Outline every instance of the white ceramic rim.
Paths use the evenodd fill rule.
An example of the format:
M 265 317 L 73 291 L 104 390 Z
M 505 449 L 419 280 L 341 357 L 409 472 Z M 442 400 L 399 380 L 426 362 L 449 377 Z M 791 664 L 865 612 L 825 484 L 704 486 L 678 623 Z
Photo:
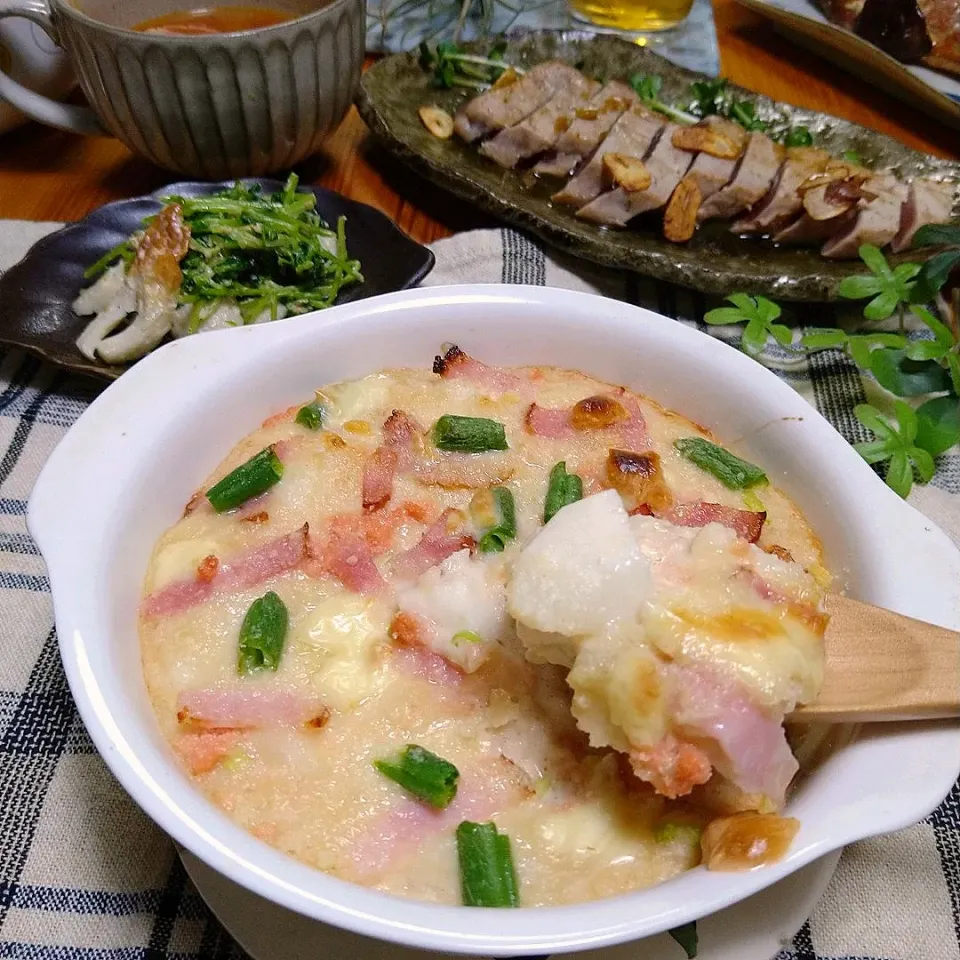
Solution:
M 27 523 L 48 565 L 61 653 L 70 686 L 91 737 L 117 779 L 157 824 L 207 864 L 256 893 L 305 915 L 367 935 L 427 949 L 498 956 L 560 953 L 638 939 L 723 909 L 849 842 L 915 824 L 939 804 L 960 773 L 960 731 L 955 724 L 883 725 L 828 760 L 798 791 L 789 808 L 803 823 L 789 857 L 776 865 L 746 874 L 716 874 L 699 868 L 649 890 L 571 907 L 485 911 L 412 902 L 346 883 L 305 866 L 250 836 L 192 788 L 156 731 L 136 730 L 128 715 L 145 705 L 109 699 L 112 667 L 99 662 L 112 637 L 131 633 L 142 574 L 109 552 L 118 536 L 133 543 L 142 533 L 118 528 L 123 499 L 142 483 L 165 440 L 182 436 L 199 472 L 178 487 L 179 505 L 236 441 L 282 404 L 257 399 L 265 384 L 291 404 L 331 377 L 277 384 L 277 376 L 308 355 L 353 377 L 384 365 L 363 366 L 370 345 L 403 353 L 416 338 L 458 339 L 465 350 L 488 340 L 490 362 L 565 363 L 602 375 L 586 359 L 592 351 L 604 355 L 608 378 L 642 388 L 684 413 L 683 391 L 701 394 L 699 419 L 707 425 L 753 421 L 749 449 L 773 451 L 803 477 L 803 488 L 790 490 L 791 477 L 771 472 L 809 514 L 818 511 L 832 523 L 816 527 L 825 541 L 858 543 L 854 594 L 904 613 L 960 629 L 960 553 L 940 530 L 892 493 L 832 427 L 791 388 L 757 363 L 715 339 L 652 312 L 596 296 L 543 287 L 467 285 L 424 288 L 379 297 L 261 327 L 243 328 L 179 340 L 151 354 L 107 389 L 77 421 L 45 464 L 28 504 Z M 189 431 L 196 409 L 234 416 L 219 451 Z M 117 582 L 126 583 L 127 606 L 110 594 Z M 645 384 L 630 383 L 645 362 Z

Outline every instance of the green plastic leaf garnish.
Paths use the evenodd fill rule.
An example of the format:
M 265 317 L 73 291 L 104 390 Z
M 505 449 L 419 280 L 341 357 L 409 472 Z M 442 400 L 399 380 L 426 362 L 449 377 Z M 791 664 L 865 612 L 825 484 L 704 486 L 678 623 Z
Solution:
M 900 400 L 894 400 L 894 420 L 884 417 L 879 410 L 868 404 L 859 404 L 853 412 L 861 424 L 874 433 L 876 440 L 855 444 L 855 448 L 868 463 L 873 464 L 888 461 L 885 482 L 901 497 L 907 498 L 913 484 L 915 468 L 922 481 L 927 482 L 932 478 L 935 468 L 933 457 L 929 451 L 916 444 L 919 426 L 917 414 L 910 405 Z

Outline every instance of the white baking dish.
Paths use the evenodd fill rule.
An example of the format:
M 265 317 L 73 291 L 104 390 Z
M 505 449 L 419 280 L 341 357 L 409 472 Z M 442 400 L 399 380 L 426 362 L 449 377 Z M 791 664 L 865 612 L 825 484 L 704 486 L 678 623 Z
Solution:
M 300 913 L 365 934 L 429 949 L 489 955 L 548 954 L 640 938 L 728 906 L 847 842 L 907 826 L 936 808 L 960 772 L 960 728 L 954 723 L 875 727 L 829 758 L 799 788 L 788 808 L 803 824 L 788 858 L 774 866 L 743 874 L 712 873 L 700 868 L 650 890 L 573 907 L 490 911 L 437 906 L 397 899 L 316 872 L 253 838 L 207 801 L 180 770 L 156 726 L 142 678 L 136 625 L 140 586 L 153 543 L 181 514 L 184 503 L 223 456 L 268 415 L 309 396 L 315 387 L 396 365 L 427 366 L 443 342 L 456 342 L 469 353 L 493 364 L 549 364 L 572 368 L 637 389 L 707 427 L 761 464 L 798 502 L 825 545 L 829 565 L 858 598 L 949 627 L 960 628 L 960 555 L 944 534 L 892 493 L 825 420 L 779 379 L 743 354 L 678 323 L 624 303 L 558 289 L 480 285 L 412 290 L 278 323 L 189 337 L 158 350 L 126 373 L 85 412 L 48 460 L 29 502 L 28 524 L 49 566 L 61 652 L 73 694 L 92 738 L 119 781 L 156 822 L 210 866 L 259 894 Z

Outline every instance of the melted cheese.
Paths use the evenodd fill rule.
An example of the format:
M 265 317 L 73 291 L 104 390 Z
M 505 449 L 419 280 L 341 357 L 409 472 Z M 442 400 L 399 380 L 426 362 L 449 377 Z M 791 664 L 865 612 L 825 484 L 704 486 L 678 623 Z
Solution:
M 157 591 L 176 581 L 195 578 L 197 572 L 197 568 L 204 559 L 210 556 L 218 557 L 222 549 L 221 542 L 211 537 L 202 537 L 195 539 L 174 541 L 167 544 L 158 551 L 155 557 L 151 572 L 150 592 Z
M 379 414 L 388 404 L 392 386 L 390 377 L 383 375 L 373 375 L 359 380 L 339 384 L 323 390 L 319 398 L 324 408 L 324 425 L 327 429 L 340 430 L 348 423 L 374 421 L 374 426 L 379 428 L 384 418 Z
M 350 709 L 382 689 L 386 681 L 384 650 L 386 635 L 386 611 L 381 604 L 358 597 L 338 597 L 320 603 L 292 632 L 288 640 L 297 662 L 297 672 L 309 678 L 309 683 L 330 705 L 339 709 Z

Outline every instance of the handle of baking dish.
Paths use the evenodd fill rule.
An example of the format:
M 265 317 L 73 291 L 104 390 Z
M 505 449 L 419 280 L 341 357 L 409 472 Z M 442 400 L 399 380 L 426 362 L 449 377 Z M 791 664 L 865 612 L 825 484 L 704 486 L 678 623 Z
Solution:
M 895 596 L 897 612 L 955 630 L 960 629 L 960 550 L 952 538 L 931 519 L 912 505 L 891 494 L 892 509 L 881 519 L 891 550 L 899 559 L 895 580 L 887 585 L 888 596 Z

